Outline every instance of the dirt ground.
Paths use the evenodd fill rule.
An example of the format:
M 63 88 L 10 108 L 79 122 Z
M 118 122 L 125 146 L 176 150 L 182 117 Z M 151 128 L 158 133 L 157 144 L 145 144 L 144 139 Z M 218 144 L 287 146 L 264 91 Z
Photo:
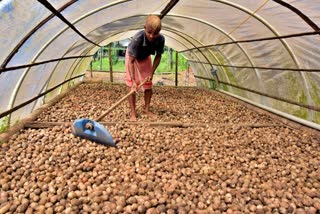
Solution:
M 175 73 L 166 73 L 164 74 L 156 74 L 154 75 L 153 84 L 158 85 L 175 86 Z M 195 78 L 192 71 L 182 71 L 178 73 L 178 86 L 196 86 L 196 83 Z M 97 72 L 99 71 L 93 71 L 92 74 L 89 70 L 86 74 L 85 79 L 91 81 L 97 81 L 110 82 L 110 73 L 107 71 Z M 124 83 L 124 81 L 125 73 L 121 72 L 113 72 L 113 82 L 118 83 Z

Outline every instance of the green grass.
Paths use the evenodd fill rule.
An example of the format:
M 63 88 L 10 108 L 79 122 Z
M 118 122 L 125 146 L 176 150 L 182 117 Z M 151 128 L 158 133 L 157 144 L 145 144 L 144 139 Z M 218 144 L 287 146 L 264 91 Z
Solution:
M 9 116 L 7 116 L 0 119 L 0 133 L 2 133 L 6 131 L 7 131 L 8 128 Z
M 176 52 L 173 51 L 172 56 L 172 69 L 170 69 L 170 66 L 168 62 L 168 51 L 165 51 L 162 55 L 161 61 L 157 69 L 156 73 L 173 72 L 175 72 L 175 56 Z M 120 71 L 124 72 L 125 70 L 125 58 L 121 57 L 112 56 L 112 70 L 115 71 Z M 100 59 L 96 59 L 98 60 L 92 62 L 92 68 L 94 71 L 97 70 L 109 71 L 110 70 L 109 65 L 109 58 L 107 57 L 103 57 L 102 60 L 102 66 L 100 67 L 101 61 L 100 63 Z M 187 60 L 181 55 L 183 54 L 178 54 L 178 71 L 183 71 L 187 69 Z M 89 71 L 90 69 L 90 65 L 88 69 Z M 152 59 L 153 61 L 153 56 Z
M 92 61 L 92 69 L 95 70 L 99 70 L 108 71 L 110 70 L 109 63 L 109 59 L 110 58 L 106 57 L 102 59 L 102 67 L 100 67 L 101 62 L 99 61 L 101 60 Z M 124 58 L 120 58 L 117 60 L 112 60 L 112 70 L 115 71 L 125 71 L 125 63 Z M 90 68 L 91 67 L 87 68 L 90 69 Z

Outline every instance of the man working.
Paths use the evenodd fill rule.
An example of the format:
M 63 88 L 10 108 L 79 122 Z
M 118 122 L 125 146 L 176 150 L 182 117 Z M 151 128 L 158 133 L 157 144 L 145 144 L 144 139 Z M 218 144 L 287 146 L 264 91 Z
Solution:
M 159 17 L 154 15 L 149 15 L 144 26 L 144 30 L 140 31 L 132 37 L 133 38 L 128 46 L 126 53 L 126 82 L 129 91 L 133 90 L 138 91 L 137 87 L 143 80 L 147 78 L 147 82 L 142 86 L 144 90 L 145 112 L 148 116 L 154 119 L 158 117 L 150 111 L 150 106 L 152 94 L 152 80 L 154 73 L 158 66 L 160 62 L 162 53 L 164 52 L 164 46 L 165 40 L 164 36 L 160 34 L 161 26 L 161 21 Z M 136 104 L 136 96 L 134 92 L 129 98 L 130 112 L 130 121 L 137 121 Z M 157 54 L 156 55 L 152 64 L 151 55 Z

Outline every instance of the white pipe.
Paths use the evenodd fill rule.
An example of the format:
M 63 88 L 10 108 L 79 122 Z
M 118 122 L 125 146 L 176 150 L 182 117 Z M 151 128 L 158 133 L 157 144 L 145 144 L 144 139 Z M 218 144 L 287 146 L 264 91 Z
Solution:
M 281 116 L 296 122 L 307 126 L 318 130 L 320 131 L 320 125 L 306 120 L 300 118 L 289 114 L 264 105 L 257 103 L 242 97 L 219 89 L 216 89 L 220 92 L 236 98 L 243 101 L 251 104 L 260 108 L 264 109 L 273 113 Z

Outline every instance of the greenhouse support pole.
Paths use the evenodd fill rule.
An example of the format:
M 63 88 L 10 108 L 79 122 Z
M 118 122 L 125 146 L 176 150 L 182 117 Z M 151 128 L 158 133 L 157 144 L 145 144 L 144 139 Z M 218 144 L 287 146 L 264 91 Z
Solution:
M 170 71 L 171 71 L 173 67 L 172 52 L 172 48 L 168 48 L 168 62 Z
M 178 53 L 176 50 L 176 61 L 175 65 L 176 63 L 175 68 L 175 85 L 177 88 L 178 84 Z
M 110 43 L 108 51 L 109 62 L 110 76 L 110 82 L 113 82 L 113 75 L 112 64 L 111 49 L 111 43 Z
M 90 76 L 92 79 L 93 75 L 92 62 L 91 60 L 90 65 Z
M 187 60 L 187 62 L 186 65 L 187 63 L 186 68 L 187 68 L 185 80 L 185 85 L 189 85 L 189 81 L 190 69 L 190 64 L 188 62 Z
M 104 47 L 101 47 L 100 50 L 100 71 L 102 71 L 102 63 L 103 53 L 102 55 L 103 49 L 102 48 Z

